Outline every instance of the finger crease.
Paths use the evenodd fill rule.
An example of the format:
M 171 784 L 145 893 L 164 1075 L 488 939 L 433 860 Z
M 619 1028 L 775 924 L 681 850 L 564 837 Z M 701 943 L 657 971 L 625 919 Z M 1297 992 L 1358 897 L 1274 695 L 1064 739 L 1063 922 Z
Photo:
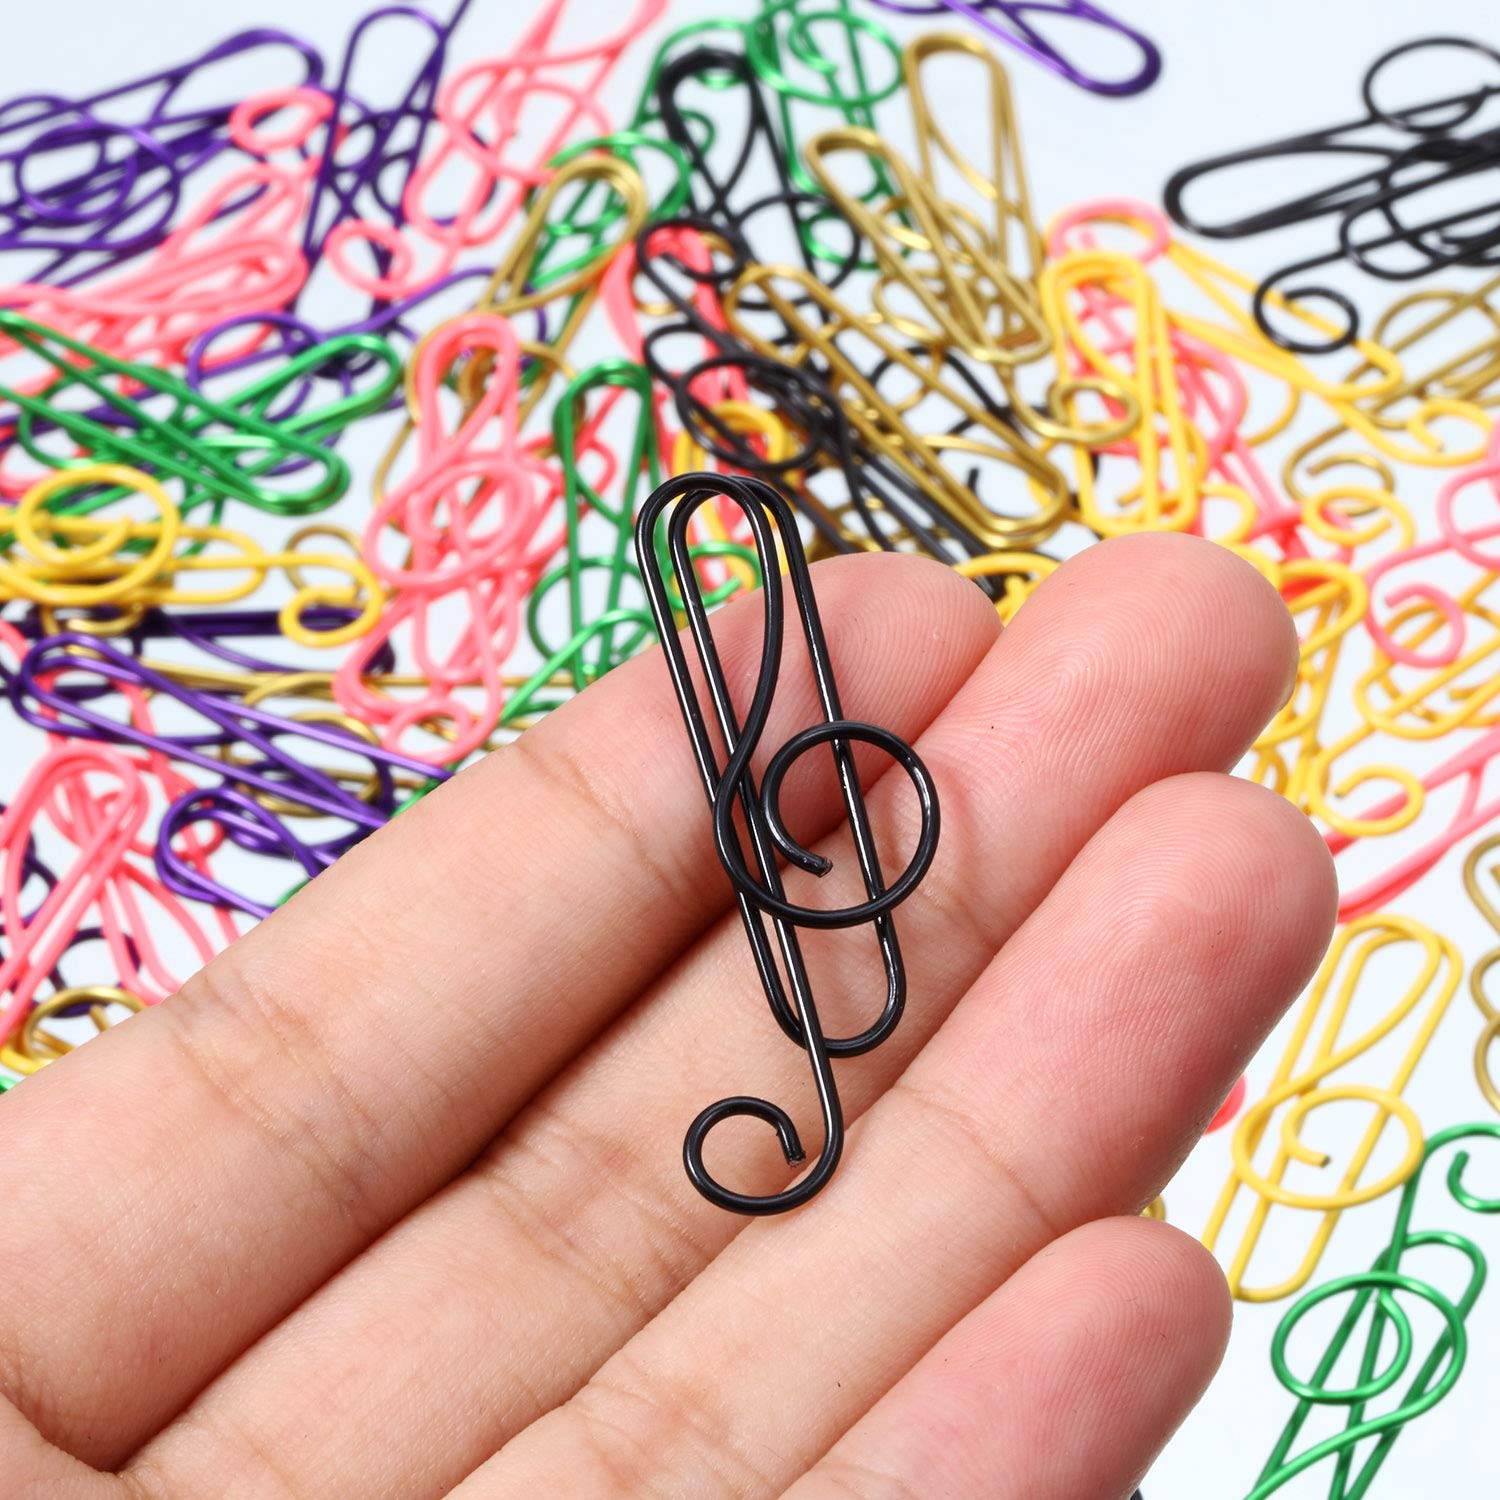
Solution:
M 507 753 L 519 754 L 548 790 L 561 795 L 581 810 L 583 826 L 595 829 L 601 819 L 622 836 L 631 849 L 631 866 L 644 867 L 674 906 L 690 911 L 702 894 L 701 876 L 681 862 L 665 863 L 659 856 L 654 838 L 639 822 L 628 807 L 607 790 L 608 780 L 596 774 L 586 759 L 556 744 L 541 752 L 528 736 L 524 735 L 507 748 Z
M 829 1457 L 815 1470 L 812 1477 L 820 1484 L 853 1500 L 931 1500 L 919 1493 L 911 1484 L 897 1473 L 837 1457 Z
M 683 1383 L 663 1392 L 652 1389 L 658 1382 L 639 1366 L 627 1349 L 623 1350 L 578 1393 L 572 1404 L 585 1423 L 619 1438 L 636 1461 L 628 1494 L 655 1494 L 670 1500 L 683 1493 L 689 1479 L 694 1495 L 722 1491 L 729 1495 L 778 1493 L 785 1485 L 754 1462 L 735 1439 L 732 1424 L 706 1406 L 703 1389 Z M 618 1418 L 608 1410 L 611 1404 L 624 1408 Z M 702 1482 L 707 1475 L 711 1489 Z
M 595 1136 L 557 1112 L 535 1102 L 493 1156 L 474 1170 L 500 1203 L 502 1212 L 543 1258 L 578 1277 L 603 1298 L 626 1311 L 632 1331 L 658 1310 L 707 1260 L 710 1252 L 690 1233 L 685 1222 L 654 1194 L 634 1187 L 646 1170 L 619 1140 Z M 649 1256 L 659 1270 L 663 1287 L 651 1287 L 639 1274 L 613 1271 L 613 1258 L 585 1236 L 583 1204 L 600 1198 L 626 1207 L 647 1230 L 631 1253 L 637 1264 Z M 575 1179 L 565 1191 L 523 1185 L 516 1178 L 520 1155 L 528 1156 L 563 1179 Z
M 360 1232 L 371 1236 L 384 1226 L 385 1216 L 376 1206 L 387 1164 L 365 1140 L 379 1136 L 376 1120 L 359 1106 L 356 1095 L 326 1062 L 317 1047 L 296 1048 L 293 1034 L 299 1029 L 294 1019 L 289 1024 L 284 1009 L 236 974 L 234 995 L 230 997 L 214 965 L 196 974 L 182 994 L 159 1011 L 176 1051 L 222 1105 L 272 1143 L 278 1155 L 289 1154 L 302 1163 L 326 1197 Z M 320 1089 L 309 1086 L 305 1096 L 332 1100 L 347 1121 L 341 1150 L 328 1144 L 310 1119 L 280 1114 L 257 1099 L 233 1069 L 218 1063 L 219 1042 L 208 1048 L 195 1045 L 196 1016 L 211 1011 L 217 1023 L 227 1016 L 249 1025 L 241 1013 L 246 1004 L 301 1066 L 315 1072 Z
M 1055 1221 L 1054 1216 L 1003 1152 L 991 1131 L 978 1121 L 967 1107 L 946 1097 L 941 1090 L 925 1083 L 916 1083 L 907 1075 L 897 1080 L 888 1094 L 907 1097 L 931 1122 L 946 1126 L 975 1157 L 984 1168 L 998 1178 L 1032 1216 L 1048 1240 L 1060 1237 L 1067 1227 Z

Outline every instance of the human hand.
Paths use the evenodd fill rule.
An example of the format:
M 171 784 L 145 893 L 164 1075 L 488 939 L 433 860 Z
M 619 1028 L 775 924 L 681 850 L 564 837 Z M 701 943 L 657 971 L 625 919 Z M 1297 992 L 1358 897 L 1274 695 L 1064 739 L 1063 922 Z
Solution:
M 845 708 L 913 741 L 943 798 L 943 839 L 927 880 L 895 916 L 910 977 L 905 1020 L 885 1046 L 835 1066 L 852 1129 L 839 1173 L 807 1208 L 750 1222 L 706 1204 L 682 1174 L 681 1134 L 703 1105 L 725 1094 L 762 1093 L 809 1122 L 807 1061 L 768 1018 L 660 654 L 636 659 L 365 842 L 163 1004 L 45 1069 L 0 1103 L 10 1176 L 0 1249 L 12 1289 L 0 1309 L 0 1424 L 6 1495 L 28 1500 L 355 1500 L 789 1496 L 794 1500 L 1099 1500 L 1126 1496 L 1213 1372 L 1228 1328 L 1227 1291 L 1207 1252 L 1175 1228 L 1139 1219 L 1322 953 L 1336 906 L 1332 866 L 1312 825 L 1278 795 L 1224 775 L 1291 690 L 1297 645 L 1281 601 L 1247 565 L 1204 541 L 1160 534 L 1103 543 L 1060 568 L 1003 634 L 980 591 L 930 562 L 885 556 L 832 560 L 813 571 Z M 868 929 L 813 943 L 812 982 L 833 1035 L 867 1026 L 885 991 Z M 842 865 L 809 899 L 837 905 L 853 864 L 827 755 L 807 756 L 783 801 L 792 831 Z M 764 1193 L 790 1180 L 771 1132 L 749 1120 L 716 1131 L 711 1162 L 720 1180 Z M 915 835 L 916 798 L 887 758 L 859 754 L 882 852 L 899 869 Z M 748 684 L 758 663 L 759 600 L 747 598 L 714 617 L 730 681 Z M 772 750 L 814 710 L 806 662 L 790 646 L 764 748 Z

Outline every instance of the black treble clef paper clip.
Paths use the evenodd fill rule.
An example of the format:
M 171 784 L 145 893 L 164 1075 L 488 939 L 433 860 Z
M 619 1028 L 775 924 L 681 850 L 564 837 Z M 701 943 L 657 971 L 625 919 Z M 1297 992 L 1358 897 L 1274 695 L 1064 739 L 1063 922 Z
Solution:
M 1367 69 L 1361 87 L 1365 115 L 1191 163 L 1172 175 L 1163 192 L 1164 207 L 1178 225 L 1213 239 L 1236 239 L 1328 217 L 1336 220 L 1335 243 L 1326 251 L 1289 264 L 1263 280 L 1255 293 L 1254 314 L 1265 335 L 1293 352 L 1318 355 L 1345 347 L 1356 339 L 1360 322 L 1354 304 L 1339 289 L 1317 284 L 1287 285 L 1294 278 L 1344 260 L 1381 280 L 1404 282 L 1450 266 L 1500 265 L 1500 199 L 1488 185 L 1500 160 L 1500 125 L 1473 123 L 1500 94 L 1500 53 L 1481 42 L 1454 36 L 1435 36 L 1407 42 L 1382 54 Z M 1243 191 L 1235 193 L 1236 213 L 1217 221 L 1189 211 L 1183 200 L 1194 184 L 1248 166 L 1316 160 L 1354 161 L 1354 171 L 1282 201 L 1245 211 Z M 1381 76 L 1412 54 L 1445 49 L 1467 54 L 1494 68 L 1495 80 L 1400 108 L 1387 108 L 1376 99 Z M 1267 306 L 1275 300 L 1321 302 L 1336 310 L 1340 324 L 1324 341 L 1295 338 L 1272 327 Z M 1472 201 L 1455 203 L 1454 187 L 1472 181 Z
M 830 1060 L 868 1052 L 891 1035 L 905 1007 L 905 971 L 891 913 L 917 886 L 935 857 L 941 821 L 932 777 L 913 749 L 891 730 L 844 718 L 808 568 L 791 508 L 773 486 L 755 478 L 688 472 L 655 489 L 636 519 L 636 545 L 639 567 L 712 813 L 716 850 L 730 879 L 770 1010 L 785 1035 L 808 1054 L 823 1116 L 825 1143 L 813 1166 L 783 1191 L 758 1197 L 726 1188 L 710 1175 L 703 1160 L 704 1143 L 715 1124 L 734 1115 L 760 1119 L 774 1127 L 789 1166 L 807 1159 L 796 1127 L 784 1108 L 753 1095 L 724 1098 L 703 1110 L 688 1128 L 683 1157 L 689 1178 L 706 1199 L 733 1212 L 768 1216 L 803 1205 L 827 1184 L 843 1151 L 844 1121 Z M 688 523 L 701 504 L 727 497 L 744 512 L 754 539 L 764 585 L 764 629 L 760 667 L 751 701 L 741 720 L 732 701 L 689 550 Z M 785 827 L 778 804 L 785 775 L 798 758 L 823 743 L 831 747 L 868 899 L 836 910 L 799 906 L 786 898 L 777 860 L 817 875 L 828 873 L 830 861 L 798 844 Z M 886 977 L 886 999 L 879 1019 L 858 1035 L 831 1039 L 822 1029 L 796 930 L 843 928 L 873 923 Z M 889 753 L 904 768 L 919 797 L 921 824 L 915 852 L 898 879 L 885 883 L 850 745 L 867 742 Z M 824 720 L 791 736 L 770 758 L 758 785 L 749 765 L 766 726 L 779 676 L 784 636 L 783 555 Z M 674 593 L 679 594 L 726 753 L 722 762 L 692 675 L 674 612 Z M 741 807 L 748 831 L 749 859 L 734 814 Z M 774 930 L 788 982 L 778 970 L 768 927 Z M 657 527 L 670 506 L 661 539 Z

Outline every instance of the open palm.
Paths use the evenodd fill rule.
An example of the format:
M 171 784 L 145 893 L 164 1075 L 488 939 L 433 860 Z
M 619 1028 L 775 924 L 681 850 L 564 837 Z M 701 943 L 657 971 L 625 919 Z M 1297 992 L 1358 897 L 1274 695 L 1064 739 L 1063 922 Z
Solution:
M 1142 535 L 1091 548 L 1047 580 L 1003 636 L 982 593 L 931 562 L 886 556 L 831 560 L 813 571 L 845 708 L 913 741 L 943 797 L 943 841 L 924 885 L 897 913 L 911 1000 L 891 1041 L 836 1068 L 852 1131 L 840 1172 L 811 1205 L 783 1218 L 747 1221 L 705 1203 L 682 1174 L 681 1135 L 702 1106 L 726 1094 L 756 1093 L 785 1104 L 817 1148 L 808 1064 L 767 1015 L 660 653 L 635 659 L 372 837 L 165 1003 L 31 1078 L 0 1105 L 9 1181 L 0 1234 L 0 1386 L 5 1495 L 30 1500 L 353 1500 L 792 1496 L 794 1500 L 1110 1500 L 1126 1496 L 1214 1370 L 1227 1329 L 1227 1294 L 1210 1258 L 1181 1232 L 1137 1219 L 1321 955 L 1334 915 L 1334 876 L 1316 832 L 1288 802 L 1225 774 L 1291 690 L 1297 646 L 1282 603 L 1246 563 L 1192 538 Z M 840 934 L 816 951 L 811 978 L 831 1034 L 869 1025 L 885 993 L 869 931 Z M 783 798 L 790 827 L 842 865 L 826 882 L 788 883 L 834 905 L 852 864 L 832 771 L 803 761 Z M 715 1133 L 711 1166 L 722 1181 L 767 1193 L 791 1178 L 766 1126 L 746 1120 Z M 900 867 L 918 817 L 910 782 L 874 751 L 860 757 L 881 849 Z M 760 601 L 752 595 L 714 619 L 729 679 L 745 686 L 758 665 Z M 816 708 L 806 663 L 790 648 L 765 746 L 773 749 Z

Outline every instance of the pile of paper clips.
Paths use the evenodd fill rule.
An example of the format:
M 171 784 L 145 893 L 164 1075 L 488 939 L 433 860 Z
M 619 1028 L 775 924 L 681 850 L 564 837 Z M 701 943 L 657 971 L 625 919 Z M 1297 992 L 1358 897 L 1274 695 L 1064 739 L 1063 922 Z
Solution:
M 879 18 L 896 0 L 741 0 L 737 14 L 668 31 L 667 0 L 643 0 L 602 40 L 566 0 L 545 0 L 505 54 L 459 65 L 448 54 L 466 1 L 443 23 L 406 4 L 369 13 L 333 66 L 292 34 L 250 30 L 156 74 L 78 99 L 42 92 L 0 103 L 0 252 L 19 272 L 0 294 L 0 652 L 9 745 L 35 746 L 0 822 L 0 1089 L 38 1070 L 123 1013 L 155 1003 L 289 893 L 470 758 L 506 741 L 658 637 L 630 546 L 638 506 L 666 476 L 698 469 L 768 480 L 795 505 L 809 557 L 877 548 L 927 552 L 977 581 L 1008 619 L 1059 560 L 1098 538 L 1145 529 L 1194 531 L 1244 555 L 1282 592 L 1302 635 L 1297 692 L 1256 746 L 1249 771 L 1317 819 L 1342 869 L 1342 927 L 1268 1087 L 1224 1106 L 1229 1176 L 1209 1226 L 1242 1299 L 1295 1297 L 1275 1340 L 1275 1372 L 1298 1402 L 1251 1500 L 1326 1462 L 1336 1495 L 1364 1494 L 1404 1423 L 1436 1404 L 1459 1376 L 1486 1261 L 1472 1238 L 1414 1227 L 1417 1186 L 1439 1152 L 1451 1198 L 1476 1214 L 1500 1211 L 1466 1184 L 1468 1149 L 1500 1121 L 1426 1132 L 1401 1094 L 1465 977 L 1456 945 L 1393 908 L 1429 870 L 1457 867 L 1498 940 L 1469 970 L 1479 1090 L 1500 1111 L 1489 1059 L 1500 1010 L 1484 986 L 1500 950 L 1500 833 L 1470 846 L 1500 811 L 1488 768 L 1499 755 L 1500 274 L 1494 195 L 1500 58 L 1473 44 L 1433 43 L 1494 64 L 1491 80 L 1400 108 L 1380 99 L 1383 58 L 1366 78 L 1364 116 L 1181 170 L 1165 193 L 1173 219 L 1220 239 L 1330 217 L 1330 251 L 1259 283 L 1207 254 L 1150 204 L 1104 198 L 1038 224 L 996 36 L 1076 85 L 1118 95 L 1148 87 L 1161 66 L 1153 43 L 1082 1 L 1049 7 L 1112 30 L 1134 50 L 1134 70 L 1114 81 L 1084 74 L 1002 0 L 951 5 L 978 24 L 898 43 Z M 1184 205 L 1237 164 L 1337 149 L 1358 153 L 1352 176 L 1290 202 L 1216 223 Z M 746 519 L 729 500 L 694 514 L 690 550 L 710 604 L 761 581 Z M 1342 1211 L 1383 1198 L 1396 1224 L 1378 1261 L 1307 1290 Z M 1363 1101 L 1369 1125 L 1337 1184 L 1299 1132 L 1310 1113 L 1335 1101 Z M 1464 286 L 1423 284 L 1363 318 L 1352 294 L 1299 280 L 1335 264 L 1396 281 L 1470 267 Z M 1286 1342 L 1311 1308 L 1341 1295 L 1349 1310 L 1316 1371 L 1293 1373 Z M 1255 1261 L 1265 1222 L 1290 1213 L 1311 1226 L 1306 1257 L 1269 1281 Z M 630 47 L 644 76 L 632 117 L 616 126 L 597 99 Z M 1402 1269 L 1411 1248 L 1439 1244 L 1463 1263 L 1456 1293 Z M 367 98 L 374 55 L 417 59 L 396 98 Z M 1436 1309 L 1445 1332 L 1419 1359 L 1404 1297 Z M 1406 1134 L 1402 1159 L 1376 1181 L 1366 1171 L 1390 1128 Z M 1343 1409 L 1340 1429 L 1292 1451 L 1318 1407 Z M 1364 1351 L 1357 1381 L 1329 1383 L 1354 1337 Z M 249 66 L 270 80 L 247 97 L 218 83 Z M 368 477 L 347 456 L 374 434 L 384 452 Z M 1392 1331 L 1404 1357 L 1378 1367 Z

